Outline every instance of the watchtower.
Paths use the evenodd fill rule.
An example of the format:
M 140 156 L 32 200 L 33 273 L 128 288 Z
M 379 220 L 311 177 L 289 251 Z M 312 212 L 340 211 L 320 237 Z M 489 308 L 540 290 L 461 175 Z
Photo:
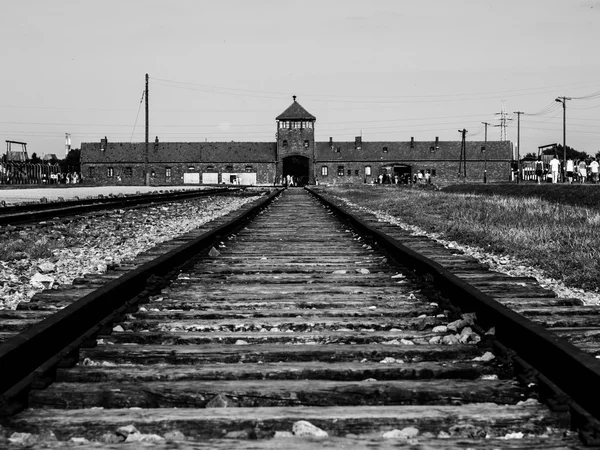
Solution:
M 277 179 L 282 179 L 288 176 L 293 176 L 299 186 L 315 183 L 314 164 L 315 147 L 314 132 L 315 116 L 307 112 L 296 100 L 295 94 L 292 103 L 283 113 L 276 117 L 277 125 L 277 162 L 276 173 Z
M 23 142 L 16 141 L 6 140 L 7 147 L 6 156 L 6 160 L 9 161 L 26 162 L 28 159 L 27 147 L 27 143 Z M 19 145 L 21 147 L 15 150 L 12 148 L 13 144 Z

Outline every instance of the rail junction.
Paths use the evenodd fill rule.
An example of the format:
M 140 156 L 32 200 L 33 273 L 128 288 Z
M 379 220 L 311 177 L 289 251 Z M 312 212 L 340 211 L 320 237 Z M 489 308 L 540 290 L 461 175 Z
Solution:
M 261 439 L 259 448 L 314 448 L 316 438 L 322 447 L 393 448 L 392 435 L 420 448 L 578 448 L 600 445 L 600 417 L 597 308 L 583 307 L 578 299 L 559 299 L 529 278 L 516 278 L 489 271 L 474 259 L 342 206 L 324 190 L 292 188 L 272 191 L 253 204 L 139 256 L 138 264 L 80 280 L 68 290 L 42 292 L 14 311 L 0 311 L 0 422 L 5 432 L 54 433 L 60 442 L 76 436 L 110 444 L 150 436 L 188 448 L 258 448 L 248 440 Z M 307 421 L 314 426 L 312 440 L 298 439 Z

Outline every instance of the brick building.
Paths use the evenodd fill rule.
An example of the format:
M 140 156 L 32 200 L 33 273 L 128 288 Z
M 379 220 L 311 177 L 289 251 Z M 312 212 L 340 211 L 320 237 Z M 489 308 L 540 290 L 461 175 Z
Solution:
M 488 181 L 504 181 L 510 178 L 513 155 L 513 143 L 506 141 L 467 141 L 464 155 L 461 151 L 461 141 L 423 141 L 365 142 L 359 137 L 350 142 L 339 142 L 332 138 L 325 142 L 314 142 L 316 117 L 307 112 L 294 98 L 293 103 L 276 118 L 277 142 L 161 142 L 157 139 L 149 144 L 147 153 L 145 143 L 110 142 L 106 137 L 95 143 L 81 143 L 82 176 L 87 183 L 137 185 L 226 184 L 263 185 L 279 184 L 288 176 L 293 176 L 299 184 L 371 183 L 380 180 L 385 182 L 409 179 L 420 173 L 429 173 L 433 180 L 455 181 L 466 168 L 467 180 L 482 180 L 485 169 Z

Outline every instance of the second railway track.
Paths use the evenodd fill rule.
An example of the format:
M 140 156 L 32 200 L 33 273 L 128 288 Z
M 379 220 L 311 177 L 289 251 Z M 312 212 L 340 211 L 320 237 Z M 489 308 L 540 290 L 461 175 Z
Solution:
M 314 442 L 289 437 L 305 420 L 330 435 L 318 445 L 353 448 L 393 445 L 383 437 L 393 435 L 425 448 L 477 447 L 482 448 L 576 448 L 580 445 L 568 407 L 550 407 L 536 400 L 548 398 L 517 376 L 511 353 L 473 321 L 474 314 L 462 314 L 410 266 L 403 265 L 356 232 L 303 189 L 288 189 L 255 219 L 233 235 L 216 241 L 210 253 L 205 252 L 171 282 L 138 308 L 123 312 L 121 320 L 107 324 L 75 354 L 77 364 L 62 363 L 49 387 L 29 390 L 26 410 L 1 420 L 6 430 L 42 434 L 51 429 L 61 441 L 75 436 L 114 444 L 125 438 L 126 431 L 115 431 L 132 424 L 139 432 L 131 440 L 154 434 L 190 448 L 231 447 L 252 447 L 242 439 L 262 439 L 259 448 L 314 448 Z

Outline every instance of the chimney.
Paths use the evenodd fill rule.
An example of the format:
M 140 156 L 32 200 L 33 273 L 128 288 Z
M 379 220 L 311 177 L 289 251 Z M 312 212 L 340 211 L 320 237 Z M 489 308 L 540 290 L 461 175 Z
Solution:
M 332 137 L 329 137 L 329 145 L 330 149 L 333 149 L 333 141 Z
M 439 137 L 436 136 L 435 139 L 435 150 L 438 150 L 439 148 Z
M 356 138 L 355 136 L 355 148 L 357 149 L 361 149 L 362 143 L 362 138 L 361 136 L 357 136 Z
M 414 137 L 411 137 L 410 146 L 411 149 L 415 148 L 414 147 Z

